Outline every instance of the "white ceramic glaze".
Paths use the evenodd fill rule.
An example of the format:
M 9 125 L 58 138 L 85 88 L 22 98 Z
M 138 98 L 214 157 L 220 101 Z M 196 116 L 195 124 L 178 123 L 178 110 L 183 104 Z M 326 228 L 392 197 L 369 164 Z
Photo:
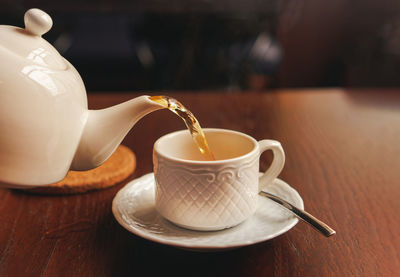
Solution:
M 25 29 L 12 26 L 0 25 L 0 32 L 0 187 L 25 187 L 43 185 L 58 181 L 65 177 L 69 169 L 85 170 L 98 166 L 110 156 L 136 121 L 149 112 L 163 107 L 143 96 L 107 109 L 95 111 L 88 110 L 85 86 L 79 74 L 73 66 L 58 53 L 56 49 L 40 36 L 52 28 L 52 21 L 49 15 L 39 9 L 31 9 L 25 13 Z
M 259 142 L 249 136 L 239 132 L 221 129 L 203 129 L 210 147 L 217 161 L 205 161 L 198 157 L 197 150 L 188 131 L 180 131 L 169 134 L 157 140 L 154 146 L 154 171 L 156 182 L 155 202 L 157 211 L 168 220 L 182 227 L 195 230 L 219 230 L 232 227 L 242 222 L 251 216 L 257 208 L 258 193 L 262 189 L 259 185 L 259 157 L 265 150 L 273 150 L 274 158 L 270 167 L 262 176 L 263 184 L 269 184 L 278 176 L 283 167 L 285 158 L 283 150 L 279 142 L 272 140 L 263 140 Z
M 241 224 L 235 227 L 219 231 L 202 232 L 189 230 L 181 228 L 171 223 L 162 217 L 155 209 L 155 183 L 153 173 L 149 173 L 129 183 L 117 193 L 113 201 L 112 210 L 115 217 L 120 224 L 129 231 L 141 237 L 155 242 L 196 251 L 220 251 L 255 244 L 271 239 L 288 231 L 298 222 L 298 219 L 284 208 L 270 200 L 262 196 L 258 196 L 258 207 L 253 215 Z M 303 209 L 304 205 L 302 199 L 298 193 L 286 183 L 279 179 L 275 179 L 273 183 L 269 184 L 264 190 L 274 194 Z

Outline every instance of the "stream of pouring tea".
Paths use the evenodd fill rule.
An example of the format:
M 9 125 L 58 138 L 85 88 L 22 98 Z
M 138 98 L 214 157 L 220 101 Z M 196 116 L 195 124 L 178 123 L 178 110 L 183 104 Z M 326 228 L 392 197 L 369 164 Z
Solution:
M 203 131 L 198 121 L 192 113 L 183 106 L 180 102 L 173 98 L 166 96 L 151 96 L 149 99 L 163 106 L 176 114 L 183 119 L 187 127 L 191 134 L 194 141 L 197 145 L 201 153 L 206 160 L 215 160 L 214 156 L 209 147 L 207 142 Z

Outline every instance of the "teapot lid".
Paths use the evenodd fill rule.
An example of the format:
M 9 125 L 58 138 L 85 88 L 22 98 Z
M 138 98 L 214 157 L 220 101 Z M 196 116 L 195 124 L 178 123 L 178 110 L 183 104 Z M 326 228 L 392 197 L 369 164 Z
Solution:
M 53 22 L 50 16 L 42 10 L 34 8 L 27 11 L 24 16 L 25 29 L 17 27 L 4 25 L 0 25 L 0 46 L 1 46 L 18 55 L 23 58 L 26 58 L 30 62 L 56 70 L 63 70 L 67 69 L 67 64 L 64 59 L 53 46 L 44 39 L 40 37 L 51 29 Z

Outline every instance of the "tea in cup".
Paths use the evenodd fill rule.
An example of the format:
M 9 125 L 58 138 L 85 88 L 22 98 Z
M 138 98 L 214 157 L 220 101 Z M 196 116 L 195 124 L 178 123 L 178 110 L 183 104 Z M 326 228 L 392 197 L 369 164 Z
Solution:
M 154 145 L 153 157 L 156 186 L 155 205 L 157 210 L 164 218 L 181 227 L 194 230 L 208 231 L 229 228 L 239 224 L 249 218 L 256 211 L 258 199 L 258 193 L 275 179 L 282 170 L 285 160 L 285 155 L 280 143 L 275 140 L 265 140 L 257 141 L 250 136 L 240 132 L 223 129 L 204 129 L 209 146 L 216 160 L 206 161 L 194 143 L 188 130 L 179 131 L 168 134 L 158 139 Z M 260 155 L 267 150 L 273 150 L 273 160 L 269 168 L 260 177 L 259 168 Z

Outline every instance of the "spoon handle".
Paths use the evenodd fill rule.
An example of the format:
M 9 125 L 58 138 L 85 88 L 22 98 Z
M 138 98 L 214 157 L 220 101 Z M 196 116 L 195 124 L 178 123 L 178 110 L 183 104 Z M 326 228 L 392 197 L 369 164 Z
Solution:
M 307 212 L 294 206 L 288 202 L 274 195 L 264 191 L 261 191 L 259 194 L 268 198 L 281 205 L 286 208 L 293 213 L 299 218 L 303 220 L 308 223 L 327 237 L 328 237 L 337 233 L 336 232 L 326 224 L 313 216 Z

